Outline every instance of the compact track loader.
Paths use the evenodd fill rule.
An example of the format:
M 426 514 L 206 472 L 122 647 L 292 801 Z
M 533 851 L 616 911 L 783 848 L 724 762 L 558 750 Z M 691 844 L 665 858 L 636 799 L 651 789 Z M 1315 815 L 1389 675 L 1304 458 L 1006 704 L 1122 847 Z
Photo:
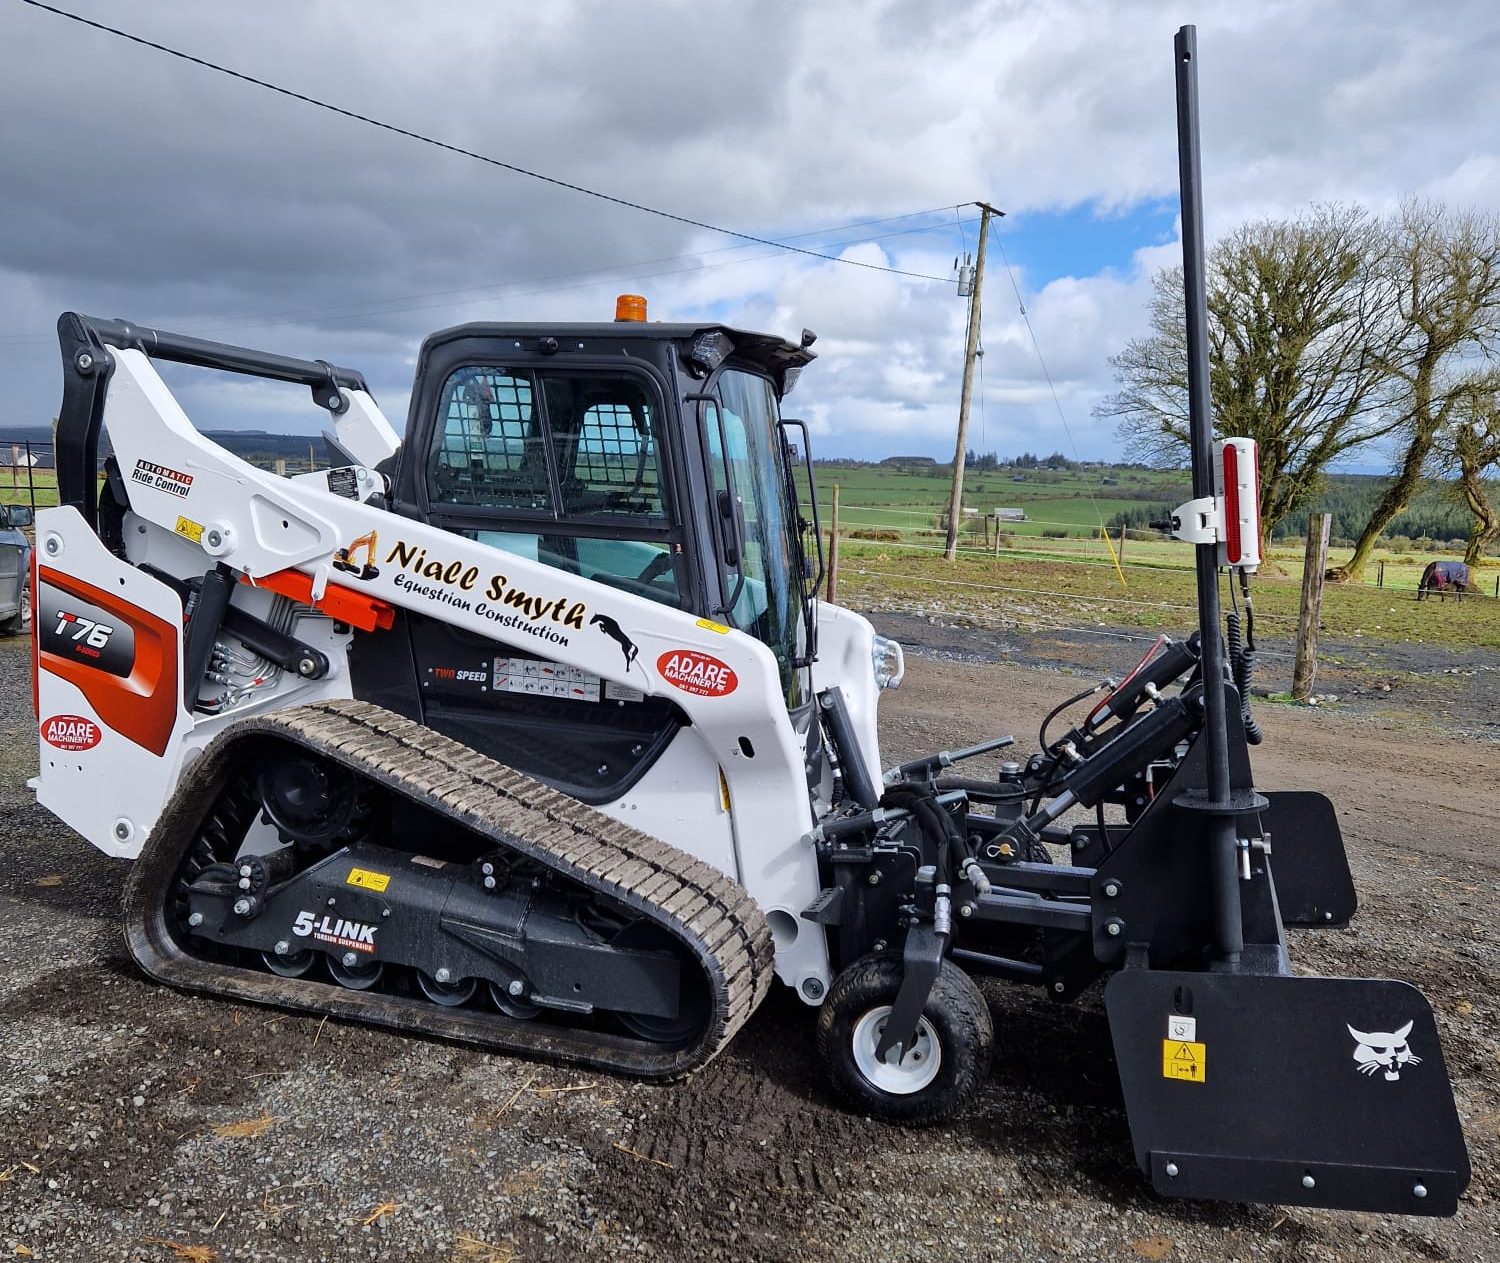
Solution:
M 103 851 L 134 859 L 124 919 L 131 953 L 148 974 L 173 986 L 458 1039 L 490 1049 L 657 1078 L 692 1072 L 727 1044 L 778 979 L 817 1012 L 817 1047 L 833 1086 L 859 1110 L 930 1124 L 963 1112 L 990 1071 L 993 1024 L 975 974 L 1036 986 L 1064 1002 L 1101 979 L 1138 1160 L 1161 1194 L 1451 1215 L 1470 1174 L 1430 1006 L 1402 982 L 1294 976 L 1284 927 L 1344 925 L 1356 906 L 1333 809 L 1320 794 L 1258 794 L 1250 772 L 1244 692 L 1254 638 L 1220 634 L 1219 566 L 1246 585 L 1254 563 L 1254 445 L 1211 444 L 1201 379 L 1194 383 L 1194 492 L 1176 527 L 1197 546 L 1201 627 L 1190 639 L 1161 643 L 1125 680 L 1090 691 L 1092 709 L 995 779 L 955 778 L 953 764 L 1009 743 L 1006 737 L 883 770 L 875 718 L 880 690 L 901 682 L 902 652 L 859 615 L 815 599 L 822 560 L 806 427 L 779 411 L 812 346 L 709 323 L 469 324 L 433 334 L 422 346 L 404 438 L 396 435 L 356 371 L 68 313 L 58 323 L 66 388 L 56 436 L 61 506 L 38 514 L 35 582 L 40 801 Z M 329 416 L 337 467 L 285 478 L 248 465 L 199 433 L 156 371 L 159 360 L 299 384 Z M 1190 293 L 1195 280 L 1196 200 L 1186 198 Z

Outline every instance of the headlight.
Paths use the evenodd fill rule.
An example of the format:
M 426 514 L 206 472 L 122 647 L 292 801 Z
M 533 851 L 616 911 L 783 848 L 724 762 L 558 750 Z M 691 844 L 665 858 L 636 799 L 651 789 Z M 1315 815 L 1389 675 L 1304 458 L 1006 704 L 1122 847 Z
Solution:
M 905 670 L 903 649 L 898 641 L 876 634 L 873 641 L 872 654 L 874 677 L 879 689 L 896 688 L 902 683 Z

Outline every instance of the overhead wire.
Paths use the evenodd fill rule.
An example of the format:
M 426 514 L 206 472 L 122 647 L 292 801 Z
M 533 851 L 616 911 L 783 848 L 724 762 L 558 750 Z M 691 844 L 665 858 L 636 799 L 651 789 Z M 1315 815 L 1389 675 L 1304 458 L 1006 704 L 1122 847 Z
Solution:
M 1012 267 L 1005 250 L 1002 239 L 992 222 L 991 235 L 998 249 L 1017 302 L 1018 310 L 1027 331 L 1050 393 L 1057 414 L 1073 452 L 1075 460 L 1082 464 L 1081 452 L 1070 428 L 1053 379 L 1042 351 Z M 1089 480 L 1086 475 L 1081 475 L 1088 498 L 1092 506 L 1101 532 L 1106 528 Z
M 948 283 L 946 278 L 828 254 L 714 224 L 540 172 L 301 92 L 108 24 L 38 0 L 18 0 L 23 5 L 46 12 L 128 42 L 356 122 L 500 169 L 627 209 L 745 241 L 793 253 L 870 270 L 929 282 Z
M 243 314 L 212 325 L 179 329 L 200 336 L 332 316 L 379 315 L 452 308 L 476 301 L 482 296 L 509 293 L 518 295 L 559 293 L 589 287 L 612 277 L 621 282 L 651 279 L 764 261 L 777 256 L 765 253 L 650 272 L 636 270 L 650 265 L 749 249 L 744 244 L 700 252 L 689 252 L 660 258 L 440 291 L 324 307 L 294 309 L 278 313 Z M 934 214 L 929 210 L 817 230 L 797 236 L 817 236 Z M 52 335 L 14 333 L 0 336 L 0 348 L 52 342 Z M 863 236 L 842 244 L 854 244 L 931 231 L 931 225 L 924 224 L 887 233 Z M 563 281 L 584 278 L 571 285 L 548 285 L 552 281 Z M 421 300 L 432 298 L 452 300 L 429 303 Z

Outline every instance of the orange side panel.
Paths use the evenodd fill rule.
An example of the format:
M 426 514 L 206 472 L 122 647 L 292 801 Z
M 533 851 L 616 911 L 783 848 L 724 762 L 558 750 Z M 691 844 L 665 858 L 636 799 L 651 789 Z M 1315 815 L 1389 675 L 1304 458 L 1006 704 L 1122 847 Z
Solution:
M 388 629 L 393 626 L 395 609 L 390 603 L 333 583 L 327 584 L 322 600 L 315 602 L 312 598 L 313 578 L 303 572 L 287 569 L 252 580 L 246 577 L 241 580 L 253 586 L 270 590 L 298 602 L 320 610 L 330 617 L 366 632 Z
M 126 624 L 134 631 L 134 660 L 128 675 L 117 676 L 41 648 L 40 628 L 36 629 L 39 669 L 48 671 L 78 686 L 104 725 L 160 757 L 166 751 L 181 700 L 177 655 L 180 627 L 135 606 L 117 594 L 47 567 L 38 567 L 39 582 L 102 609 Z M 33 627 L 43 616 L 39 585 L 34 591 Z

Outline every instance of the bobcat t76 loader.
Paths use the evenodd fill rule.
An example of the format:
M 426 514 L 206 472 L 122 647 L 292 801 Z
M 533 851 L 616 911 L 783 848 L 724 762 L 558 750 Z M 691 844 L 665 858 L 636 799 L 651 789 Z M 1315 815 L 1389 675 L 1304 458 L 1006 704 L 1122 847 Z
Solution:
M 1192 638 L 1166 642 L 1028 760 L 985 779 L 955 777 L 952 765 L 1007 738 L 883 769 L 875 720 L 879 692 L 902 678 L 902 650 L 854 612 L 815 599 L 822 559 L 806 429 L 779 409 L 811 346 L 710 323 L 650 324 L 629 302 L 611 324 L 468 324 L 431 335 L 421 349 L 404 437 L 391 428 L 356 371 L 68 313 L 58 322 L 65 384 L 56 442 L 61 505 L 38 513 L 34 589 L 41 802 L 104 852 L 133 859 L 124 912 L 129 949 L 146 973 L 170 985 L 465 1041 L 486 1048 L 657 1079 L 691 1072 L 723 1049 L 777 982 L 817 1011 L 817 1049 L 833 1086 L 854 1108 L 897 1121 L 935 1123 L 964 1111 L 991 1071 L 992 1016 L 974 976 L 1039 987 L 1062 1003 L 1101 980 L 1137 1160 L 1160 1194 L 1451 1215 L 1470 1173 L 1431 1008 L 1404 982 L 1294 976 L 1285 926 L 1346 924 L 1355 902 L 1333 809 L 1319 794 L 1256 792 L 1248 758 L 1248 644 L 1219 628 L 1219 567 L 1254 568 L 1254 447 L 1231 441 L 1214 453 L 1201 409 L 1195 414 L 1194 499 L 1179 512 L 1178 533 L 1197 544 L 1201 626 Z M 252 466 L 199 433 L 156 370 L 159 360 L 303 385 L 329 417 L 336 468 L 283 477 Z

